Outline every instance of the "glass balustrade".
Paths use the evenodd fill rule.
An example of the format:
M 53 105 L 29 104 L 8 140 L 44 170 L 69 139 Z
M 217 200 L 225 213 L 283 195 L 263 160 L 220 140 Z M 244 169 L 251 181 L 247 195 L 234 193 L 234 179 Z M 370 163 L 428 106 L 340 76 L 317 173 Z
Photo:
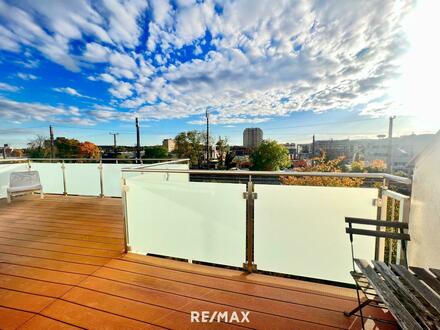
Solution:
M 255 201 L 254 240 L 254 261 L 260 270 L 264 270 L 281 273 L 341 282 L 353 282 L 349 273 L 352 269 L 349 239 L 345 231 L 345 216 L 373 219 L 377 217 L 377 208 L 375 202 L 378 196 L 378 189 L 372 188 L 326 187 L 273 185 L 255 184 L 255 191 L 258 197 Z M 356 237 L 356 252 L 359 258 L 370 260 L 374 259 L 375 245 L 375 239 L 371 237 Z

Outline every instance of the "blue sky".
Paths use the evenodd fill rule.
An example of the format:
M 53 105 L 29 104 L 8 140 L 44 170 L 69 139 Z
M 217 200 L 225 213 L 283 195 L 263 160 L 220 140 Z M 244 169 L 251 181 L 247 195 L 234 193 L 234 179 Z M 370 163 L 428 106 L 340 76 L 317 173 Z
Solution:
M 408 17 L 414 16 L 416 5 L 409 1 L 238 1 L 145 0 L 69 1 L 18 0 L 14 1 L 0 0 L 0 142 L 22 147 L 36 134 L 47 135 L 49 124 L 55 126 L 55 134 L 103 144 L 112 144 L 111 131 L 119 132 L 119 144 L 134 144 L 134 117 L 141 118 L 142 144 L 157 144 L 183 130 L 204 129 L 204 113 L 208 107 L 211 114 L 212 134 L 226 136 L 235 144 L 241 144 L 242 130 L 246 127 L 262 127 L 266 138 L 276 139 L 282 142 L 307 142 L 314 133 L 319 138 L 343 138 L 372 137 L 387 131 L 387 116 L 397 113 L 396 134 L 435 132 L 439 128 L 438 121 L 424 120 L 433 114 L 430 109 L 422 113 L 406 106 L 401 92 L 408 88 L 414 91 L 414 78 L 405 74 L 407 56 L 412 46 L 407 27 Z M 418 17 L 418 30 L 424 18 Z M 421 99 L 428 100 L 423 94 L 418 93 Z

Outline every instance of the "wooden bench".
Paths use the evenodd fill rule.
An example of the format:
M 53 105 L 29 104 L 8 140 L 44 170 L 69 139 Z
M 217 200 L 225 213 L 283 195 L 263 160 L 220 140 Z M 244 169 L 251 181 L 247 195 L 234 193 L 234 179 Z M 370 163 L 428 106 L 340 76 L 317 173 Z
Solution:
M 10 203 L 13 196 L 20 195 L 30 192 L 39 192 L 41 197 L 44 198 L 43 189 L 41 184 L 39 175 L 38 171 L 25 171 L 21 172 L 12 172 L 10 175 L 10 181 L 9 186 L 7 189 L 7 202 Z
M 348 225 L 345 232 L 349 234 L 350 239 L 353 271 L 350 273 L 355 281 L 358 302 L 358 306 L 348 312 L 343 312 L 347 316 L 351 316 L 358 312 L 359 312 L 361 319 L 363 329 L 364 327 L 364 316 L 362 311 L 364 307 L 369 306 L 381 308 L 385 308 L 387 307 L 381 299 L 366 277 L 365 273 L 356 270 L 356 266 L 357 262 L 355 256 L 353 241 L 354 241 L 354 236 L 371 236 L 377 238 L 395 239 L 401 242 L 403 257 L 403 264 L 407 265 L 406 243 L 410 240 L 409 234 L 405 232 L 408 228 L 408 224 L 400 222 L 387 221 L 368 219 L 350 217 L 346 217 L 345 221 Z M 383 228 L 388 229 L 388 231 L 380 230 Z M 363 299 L 361 299 L 361 294 L 363 294 Z
M 355 259 L 355 263 L 392 314 L 402 329 L 414 330 L 419 329 L 440 329 L 440 270 L 431 268 L 431 272 L 423 268 L 411 267 L 408 269 L 401 265 L 387 265 L 381 261 L 372 261 L 372 264 L 364 260 L 359 259 Z

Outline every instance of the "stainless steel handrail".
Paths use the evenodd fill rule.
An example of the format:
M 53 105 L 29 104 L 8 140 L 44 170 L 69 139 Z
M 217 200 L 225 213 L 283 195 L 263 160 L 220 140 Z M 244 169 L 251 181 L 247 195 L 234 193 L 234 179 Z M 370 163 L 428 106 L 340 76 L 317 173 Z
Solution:
M 144 158 L 140 159 L 136 158 L 100 158 L 96 159 L 92 158 L 7 158 L 5 159 L 0 159 L 0 163 L 5 162 L 15 162 L 20 161 L 24 162 L 33 161 L 45 161 L 49 162 L 54 161 L 85 161 L 96 162 L 98 163 L 102 161 L 118 161 L 122 162 L 129 161 L 136 161 L 140 160 L 145 161 L 175 161 L 179 159 L 173 158 Z
M 171 173 L 182 173 L 197 174 L 218 175 L 243 176 L 306 176 L 329 177 L 345 177 L 360 178 L 383 179 L 387 179 L 387 180 L 405 184 L 411 184 L 411 179 L 388 174 L 386 173 L 356 173 L 334 172 L 306 172 L 294 171 L 290 172 L 284 171 L 239 171 L 217 170 L 193 170 L 171 169 L 160 169 L 138 168 L 121 168 L 122 172 L 148 172 Z
M 123 171 L 126 169 L 141 169 L 164 165 L 171 164 L 185 163 L 185 162 L 187 163 L 191 160 L 188 158 L 184 158 L 186 159 L 176 159 L 168 161 L 150 164 L 144 164 L 137 167 L 126 168 L 122 168 L 121 171 Z

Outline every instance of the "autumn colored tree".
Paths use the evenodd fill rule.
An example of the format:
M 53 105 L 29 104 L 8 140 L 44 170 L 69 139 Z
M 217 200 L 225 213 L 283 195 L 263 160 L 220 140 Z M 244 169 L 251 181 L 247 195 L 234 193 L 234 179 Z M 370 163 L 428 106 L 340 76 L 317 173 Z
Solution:
M 11 155 L 12 157 L 16 157 L 20 158 L 24 156 L 24 153 L 22 149 L 14 149 L 13 151 L 12 149 Z
M 351 172 L 355 172 L 357 173 L 364 172 L 365 170 L 365 165 L 363 161 L 353 161 L 351 164 Z
M 291 164 L 289 157 L 289 153 L 287 149 L 283 145 L 279 144 L 275 141 L 271 140 L 265 140 L 255 149 L 251 155 L 251 169 L 254 170 L 273 171 L 277 171 L 283 168 L 289 167 Z
M 306 176 L 300 177 L 289 176 L 280 178 L 282 184 L 289 185 L 321 186 L 346 187 L 357 187 L 361 186 L 363 182 L 363 178 L 337 177 Z M 342 163 L 345 157 L 341 157 L 332 160 L 328 160 L 324 152 L 320 157 L 313 159 L 313 164 L 314 165 L 298 169 L 297 172 L 342 172 Z
M 89 158 L 98 159 L 101 157 L 101 153 L 99 147 L 93 143 L 88 141 L 84 141 L 86 142 L 79 143 L 78 147 L 79 153 L 79 157 L 82 158 Z
M 368 167 L 366 167 L 366 170 L 371 173 L 376 173 L 385 172 L 386 168 L 386 164 L 384 160 L 378 159 L 371 161 Z

